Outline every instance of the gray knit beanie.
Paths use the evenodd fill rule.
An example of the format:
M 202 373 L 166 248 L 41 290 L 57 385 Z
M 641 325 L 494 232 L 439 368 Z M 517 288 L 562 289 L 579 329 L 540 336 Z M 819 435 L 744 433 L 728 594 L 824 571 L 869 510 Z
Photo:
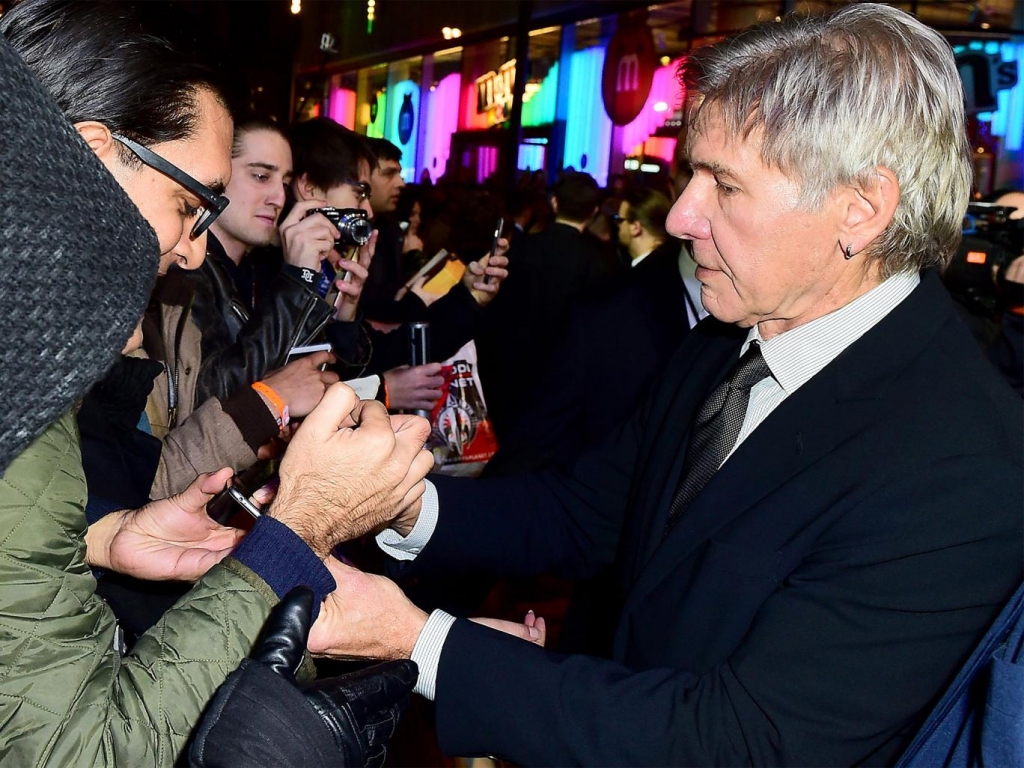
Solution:
M 124 191 L 71 126 L 68 120 L 0 34 L 0 306 L 0 472 L 51 423 L 66 411 L 107 371 L 129 339 L 144 310 L 156 276 L 159 249 L 155 234 Z

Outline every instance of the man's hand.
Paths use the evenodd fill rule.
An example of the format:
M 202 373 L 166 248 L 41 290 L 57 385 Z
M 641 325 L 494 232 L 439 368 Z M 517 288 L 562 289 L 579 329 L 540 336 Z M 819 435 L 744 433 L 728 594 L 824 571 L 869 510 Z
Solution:
M 373 401 L 360 401 L 352 389 L 341 382 L 328 388 L 321 403 L 305 419 L 292 438 L 281 464 L 278 494 L 268 514 L 291 528 L 323 559 L 338 543 L 356 538 L 385 525 L 424 493 L 424 477 L 433 467 L 433 454 L 422 449 L 431 429 L 426 420 L 416 417 L 401 421 L 394 430 L 383 404 Z
M 312 654 L 337 658 L 409 659 L 428 615 L 411 603 L 398 586 L 385 577 L 364 573 L 329 557 L 325 563 L 336 581 L 337 589 L 327 597 L 309 635 L 308 648 Z
M 491 628 L 543 647 L 546 641 L 546 624 L 544 619 L 535 615 L 531 609 L 527 614 L 522 624 L 498 619 L 477 617 L 469 619 L 474 622 Z
M 289 265 L 320 271 L 320 263 L 333 249 L 335 240 L 340 237 L 340 232 L 322 213 L 307 217 L 308 211 L 329 206 L 324 200 L 308 200 L 296 203 L 279 227 L 284 260 Z
M 402 366 L 385 372 L 384 379 L 388 394 L 389 409 L 394 410 L 419 410 L 430 411 L 441 397 L 444 380 L 442 373 L 442 365 L 437 362 L 414 367 Z
M 374 229 L 367 243 L 355 250 L 355 259 L 341 258 L 332 263 L 339 275 L 334 284 L 339 293 L 335 303 L 335 319 L 341 321 L 351 321 L 355 319 L 362 290 L 368 275 L 368 269 L 375 253 L 376 244 L 378 239 L 378 231 Z M 343 271 L 348 273 L 348 277 L 341 276 Z
M 312 353 L 293 361 L 265 377 L 262 381 L 279 395 L 287 405 L 291 417 L 299 418 L 305 416 L 319 404 L 327 387 L 339 381 L 338 375 L 330 370 L 321 371 L 320 366 L 337 361 L 332 352 L 323 351 Z M 268 403 L 268 407 L 274 408 Z
M 244 531 L 219 525 L 206 514 L 206 504 L 225 487 L 233 472 L 229 467 L 212 474 L 202 474 L 183 492 L 169 498 L 153 502 L 139 509 L 112 513 L 91 526 L 86 535 L 87 551 L 86 560 L 91 565 L 142 579 L 195 581 L 231 552 L 244 535 Z
M 498 247 L 494 257 L 484 256 L 479 260 L 468 264 L 463 276 L 462 281 L 473 297 L 482 306 L 486 306 L 498 292 L 501 283 L 508 275 L 507 267 L 509 262 L 506 256 L 509 247 L 507 239 L 501 238 L 498 242 Z

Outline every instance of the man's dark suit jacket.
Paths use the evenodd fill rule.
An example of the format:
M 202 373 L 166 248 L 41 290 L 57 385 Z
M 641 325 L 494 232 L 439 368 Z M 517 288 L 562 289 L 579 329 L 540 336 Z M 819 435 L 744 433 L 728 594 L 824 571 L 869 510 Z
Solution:
M 485 468 L 484 477 L 501 477 L 565 464 L 587 448 L 596 445 L 637 408 L 644 395 L 688 333 L 687 296 L 679 267 L 680 241 L 671 237 L 632 269 L 613 290 L 586 300 L 575 308 L 545 370 L 536 370 L 537 379 L 520 415 L 503 436 L 497 454 Z
M 502 433 L 516 418 L 533 382 L 545 365 L 574 303 L 592 290 L 597 290 L 621 268 L 613 252 L 590 235 L 582 234 L 573 226 L 555 222 L 539 233 L 522 236 L 515 241 L 509 253 L 509 276 L 502 284 L 498 295 L 487 307 L 485 325 L 476 338 L 481 379 L 489 413 L 500 441 Z
M 735 451 L 663 541 L 668 506 L 677 485 L 694 409 L 736 361 L 744 333 L 710 319 L 694 329 L 641 409 L 602 448 L 579 461 L 570 473 L 465 483 L 439 478 L 440 518 L 435 534 L 413 565 L 418 574 L 437 568 L 527 575 L 550 570 L 584 576 L 620 556 L 626 596 L 611 660 L 556 654 L 463 620 L 454 623 L 440 657 L 436 701 L 438 742 L 448 754 L 492 753 L 523 765 L 846 765 L 891 763 L 1022 578 L 1022 405 L 982 357 L 936 277 L 930 273 L 905 301 L 779 406 Z

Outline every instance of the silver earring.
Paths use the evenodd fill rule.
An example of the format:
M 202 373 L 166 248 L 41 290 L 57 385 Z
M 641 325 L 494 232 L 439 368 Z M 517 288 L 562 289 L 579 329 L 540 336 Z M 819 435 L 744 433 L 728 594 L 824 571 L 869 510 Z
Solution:
M 845 249 L 845 260 L 851 260 L 853 257 L 852 249 L 852 245 L 848 244 Z

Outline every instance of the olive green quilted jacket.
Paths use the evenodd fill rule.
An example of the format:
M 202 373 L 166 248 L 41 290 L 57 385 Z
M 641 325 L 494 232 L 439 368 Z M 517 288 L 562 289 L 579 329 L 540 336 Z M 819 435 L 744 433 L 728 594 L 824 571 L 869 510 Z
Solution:
M 115 648 L 115 619 L 109 607 L 95 593 L 96 582 L 85 562 L 86 488 L 74 415 L 69 413 L 57 421 L 10 465 L 0 482 L 0 765 L 94 766 L 99 765 L 140 766 L 170 765 L 177 758 L 210 695 L 249 652 L 276 598 L 264 582 L 241 564 L 229 558 L 214 568 L 123 658 Z

